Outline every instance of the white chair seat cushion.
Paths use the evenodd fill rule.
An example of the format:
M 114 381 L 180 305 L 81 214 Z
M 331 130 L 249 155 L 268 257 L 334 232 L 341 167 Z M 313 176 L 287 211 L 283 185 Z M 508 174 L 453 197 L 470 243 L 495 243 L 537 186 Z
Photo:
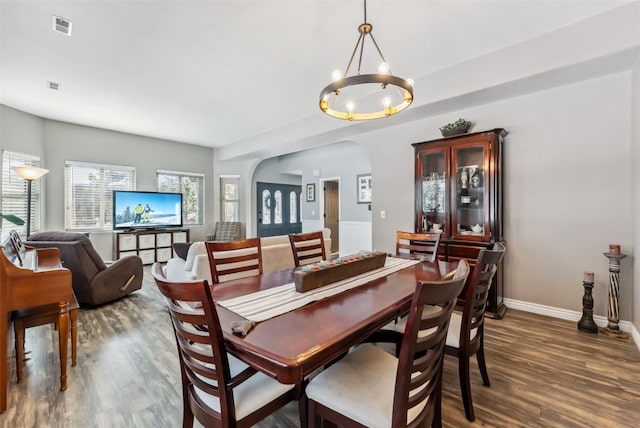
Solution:
M 455 348 L 459 348 L 460 333 L 462 317 L 462 313 L 454 311 L 451 316 L 449 328 L 446 340 L 446 346 Z M 477 328 L 475 328 L 470 331 L 470 340 L 473 340 L 477 334 Z
M 365 344 L 357 347 L 346 356 L 312 379 L 307 386 L 305 391 L 308 398 L 315 401 L 368 427 L 375 428 L 387 428 L 391 426 L 398 359 L 383 350 L 370 344 Z M 421 408 L 417 407 L 409 411 L 408 421 L 412 421 L 418 414 Z
M 239 420 L 254 412 L 295 387 L 295 385 L 288 385 L 280 383 L 273 379 L 259 372 L 258 372 L 233 389 L 236 418 Z M 220 412 L 220 405 L 218 397 L 213 396 L 204 392 L 196 387 L 195 391 L 199 398 L 208 406 L 218 412 Z M 235 376 L 248 367 L 247 365 L 231 355 L 228 355 L 231 376 Z

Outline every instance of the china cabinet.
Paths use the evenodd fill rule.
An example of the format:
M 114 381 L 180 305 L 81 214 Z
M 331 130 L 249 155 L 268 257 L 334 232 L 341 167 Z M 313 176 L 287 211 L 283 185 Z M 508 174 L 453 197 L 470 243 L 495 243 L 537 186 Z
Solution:
M 495 241 L 502 241 L 502 162 L 501 153 L 503 138 L 508 134 L 503 128 L 473 133 L 413 144 L 415 151 L 415 231 L 420 232 L 442 232 L 438 254 L 441 260 L 453 261 L 465 258 L 472 264 L 481 249 L 491 247 Z M 499 267 L 491 287 L 487 305 L 487 316 L 501 319 L 506 311 L 503 300 L 502 266 Z M 459 303 L 463 302 L 464 290 L 459 299 Z

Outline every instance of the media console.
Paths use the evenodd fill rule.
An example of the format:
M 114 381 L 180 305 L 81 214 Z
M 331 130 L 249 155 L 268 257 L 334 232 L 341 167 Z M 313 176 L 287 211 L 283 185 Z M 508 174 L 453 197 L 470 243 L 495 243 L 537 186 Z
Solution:
M 143 264 L 147 265 L 156 262 L 167 262 L 173 255 L 172 244 L 180 242 L 189 242 L 189 229 L 171 229 L 147 229 L 127 231 L 113 231 L 113 237 L 114 259 L 118 259 L 132 255 L 138 255 L 142 260 Z

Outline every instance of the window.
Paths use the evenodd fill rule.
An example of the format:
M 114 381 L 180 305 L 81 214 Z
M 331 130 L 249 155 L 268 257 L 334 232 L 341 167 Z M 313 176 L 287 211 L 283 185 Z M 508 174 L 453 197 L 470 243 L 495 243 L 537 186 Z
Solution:
M 3 151 L 2 158 L 2 214 L 14 214 L 26 222 L 27 218 L 27 181 L 19 177 L 11 168 L 15 166 L 33 166 L 40 167 L 40 157 L 6 151 Z M 32 182 L 31 216 L 30 227 L 30 233 L 34 233 L 40 231 L 41 205 L 41 179 Z M 24 238 L 26 234 L 26 225 L 19 226 L 3 219 L 2 222 L 2 242 L 6 238 L 11 230 L 15 230 Z
M 112 229 L 113 190 L 136 190 L 136 171 L 134 167 L 88 163 L 71 161 L 65 161 L 65 229 Z
M 291 191 L 290 194 L 290 204 L 289 208 L 290 212 L 290 216 L 289 223 L 294 224 L 292 223 L 297 223 L 297 201 L 298 197 L 295 191 Z
M 183 197 L 183 225 L 204 225 L 204 175 L 202 174 L 157 170 L 158 191 L 165 192 L 182 193 Z
M 233 175 L 229 175 L 225 176 L 220 176 L 221 217 L 221 221 L 239 221 L 239 196 L 240 176 Z
M 271 224 L 271 194 L 269 190 L 263 190 L 262 195 L 262 222 L 265 226 Z
M 274 194 L 275 203 L 274 218 L 274 224 L 282 224 L 283 222 L 282 211 L 282 192 L 278 189 Z

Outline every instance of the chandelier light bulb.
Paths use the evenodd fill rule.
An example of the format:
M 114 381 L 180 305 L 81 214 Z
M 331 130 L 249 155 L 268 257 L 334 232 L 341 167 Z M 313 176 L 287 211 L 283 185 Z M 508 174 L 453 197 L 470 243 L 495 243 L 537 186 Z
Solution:
M 407 81 L 406 82 L 412 87 L 414 86 L 414 80 L 410 78 L 405 80 Z
M 388 63 L 384 62 L 383 62 L 378 66 L 378 70 L 379 74 L 390 74 L 390 68 Z
M 383 101 L 383 105 L 386 107 L 390 107 L 391 105 L 391 98 L 389 97 L 384 97 L 382 101 Z
M 333 82 L 340 80 L 342 77 L 342 72 L 339 70 L 334 70 L 331 75 L 332 81 L 335 81 Z
M 346 103 L 346 107 L 349 112 L 353 112 L 355 108 L 355 103 L 352 101 L 350 101 Z

